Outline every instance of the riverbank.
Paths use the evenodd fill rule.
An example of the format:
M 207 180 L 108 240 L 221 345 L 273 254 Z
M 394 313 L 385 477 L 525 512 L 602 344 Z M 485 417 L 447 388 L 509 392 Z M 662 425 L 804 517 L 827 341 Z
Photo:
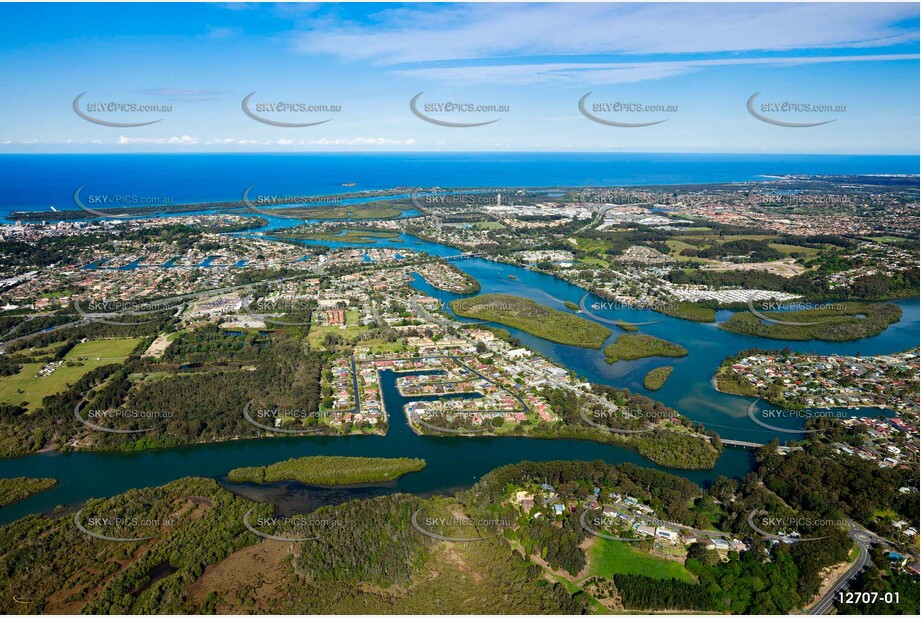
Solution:
M 779 340 L 800 341 L 815 339 L 826 341 L 853 341 L 875 336 L 900 320 L 902 312 L 900 306 L 890 303 L 847 302 L 843 303 L 827 303 L 826 307 L 794 311 L 752 311 L 735 313 L 729 320 L 720 324 L 720 328 L 739 334 Z
M 52 478 L 40 478 L 18 477 L 16 478 L 4 478 L 0 479 L 0 507 L 4 507 L 11 504 L 27 498 L 38 493 L 49 490 L 57 484 L 57 480 Z
M 398 433 L 405 424 L 396 421 L 396 430 L 385 438 L 353 436 L 334 438 L 315 437 L 276 441 L 243 439 L 219 444 L 207 444 L 140 453 L 56 453 L 0 462 L 2 475 L 62 473 L 61 484 L 53 490 L 8 507 L 22 513 L 49 510 L 56 504 L 74 504 L 90 496 L 109 495 L 115 485 L 127 488 L 150 482 L 151 477 L 167 479 L 190 473 L 220 476 L 234 466 L 277 460 L 277 456 L 298 456 L 317 452 L 368 453 L 398 456 L 431 450 L 428 470 L 399 480 L 400 491 L 435 491 L 438 487 L 465 486 L 478 472 L 477 458 L 494 461 L 542 459 L 550 451 L 559 459 L 589 458 L 631 462 L 650 468 L 649 462 L 631 450 L 589 443 L 558 440 L 536 444 L 524 438 L 501 438 L 485 442 L 456 438 L 428 438 L 409 443 Z M 748 401 L 714 391 L 709 383 L 713 368 L 730 351 L 752 346 L 752 339 L 705 326 L 667 320 L 644 328 L 660 336 L 681 341 L 690 349 L 692 362 L 677 362 L 674 375 L 655 397 L 685 413 L 695 421 L 730 431 L 760 442 L 767 442 L 776 435 L 740 421 Z M 595 353 L 573 347 L 552 345 L 526 334 L 515 332 L 525 345 L 591 381 L 633 387 L 649 367 L 641 361 L 606 366 Z M 490 292 L 515 286 L 514 293 L 525 295 L 550 294 L 576 302 L 585 291 L 537 272 L 515 269 L 486 260 L 469 259 L 458 262 L 466 270 L 476 273 Z M 870 344 L 875 353 L 899 349 L 906 337 L 917 337 L 917 300 L 902 303 L 908 312 L 901 323 L 871 341 L 850 345 L 814 342 L 799 344 L 799 349 L 825 353 L 862 351 Z M 750 468 L 751 452 L 730 448 L 723 452 L 714 471 L 681 474 L 705 485 L 717 474 L 739 477 Z M 414 242 L 414 247 L 428 251 L 440 249 Z M 62 456 L 69 462 L 56 466 L 48 463 Z M 463 454 L 466 466 L 456 466 L 457 456 Z M 435 464 L 433 458 L 448 462 Z

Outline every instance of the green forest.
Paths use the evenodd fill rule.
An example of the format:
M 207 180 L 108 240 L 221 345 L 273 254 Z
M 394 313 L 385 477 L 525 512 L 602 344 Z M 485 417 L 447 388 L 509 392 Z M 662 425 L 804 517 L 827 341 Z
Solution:
M 534 613 L 580 614 L 616 599 L 626 611 L 705 611 L 778 614 L 794 612 L 811 601 L 820 586 L 822 569 L 846 561 L 853 544 L 843 528 L 824 523 L 818 528 L 802 527 L 799 532 L 823 536 L 818 542 L 769 545 L 746 526 L 745 515 L 756 507 L 778 516 L 799 516 L 813 520 L 848 516 L 871 527 L 884 510 L 917 524 L 917 505 L 894 490 L 912 471 L 885 470 L 842 459 L 811 445 L 804 451 L 781 456 L 766 448 L 757 452 L 758 468 L 740 480 L 720 477 L 706 490 L 691 481 L 652 469 L 594 461 L 525 462 L 495 469 L 455 498 L 393 494 L 321 507 L 306 515 L 309 540 L 287 543 L 263 539 L 246 529 L 243 516 L 267 533 L 284 534 L 292 521 L 273 515 L 271 506 L 233 495 L 214 480 L 187 478 L 160 487 L 131 490 L 113 498 L 89 501 L 76 517 L 85 531 L 76 526 L 73 517 L 28 516 L 0 527 L 0 586 L 17 593 L 0 597 L 0 609 L 8 613 L 127 613 L 266 612 L 289 613 L 506 613 L 512 609 Z M 603 498 L 609 491 L 636 497 L 668 521 L 729 531 L 750 541 L 748 550 L 720 554 L 699 544 L 690 545 L 683 565 L 696 580 L 655 579 L 644 575 L 617 573 L 565 585 L 549 582 L 537 560 L 572 577 L 583 570 L 590 558 L 582 546 L 588 532 L 578 524 L 579 506 L 556 522 L 527 516 L 507 500 L 519 487 L 550 483 L 561 501 L 579 504 L 597 488 Z M 904 603 L 897 608 L 867 605 L 865 611 L 917 612 L 917 579 L 891 572 L 885 552 L 874 550 L 874 566 L 855 582 L 858 590 L 898 591 Z M 417 510 L 429 517 L 474 522 L 480 542 L 440 542 L 414 528 L 412 519 Z M 843 496 L 844 485 L 867 489 Z M 95 534 L 136 540 L 106 541 Z M 495 522 L 496 528 L 480 528 L 476 522 Z M 635 550 L 650 551 L 646 541 Z
M 717 433 L 705 431 L 660 402 L 628 390 L 604 385 L 592 384 L 595 395 L 602 395 L 620 409 L 629 410 L 632 416 L 604 414 L 596 416 L 590 400 L 583 400 L 570 390 L 557 388 L 545 388 L 541 392 L 562 420 L 556 425 L 537 428 L 528 434 L 532 437 L 556 437 L 589 440 L 632 447 L 656 463 L 664 466 L 681 469 L 708 469 L 714 466 L 723 448 Z M 664 421 L 664 426 L 656 425 L 656 430 L 633 435 L 610 432 L 588 424 L 583 416 L 583 412 L 595 424 L 626 431 L 649 430 L 652 425 Z M 696 429 L 700 435 L 692 435 L 687 429 Z
M 736 312 L 725 322 L 721 323 L 719 327 L 736 333 L 774 339 L 797 340 L 849 341 L 874 336 L 885 330 L 888 326 L 900 320 L 902 313 L 901 306 L 889 303 L 852 303 L 835 304 L 828 308 L 820 308 L 797 311 L 764 311 L 760 313 L 768 318 L 786 323 L 772 323 L 750 312 Z
M 688 354 L 687 349 L 680 345 L 645 334 L 624 334 L 619 336 L 615 342 L 605 347 L 604 352 L 605 358 L 608 363 L 612 363 L 622 360 L 635 360 L 643 358 L 656 356 L 667 357 L 682 357 Z
M 384 458 L 337 456 L 312 456 L 290 459 L 267 466 L 237 468 L 228 472 L 228 478 L 231 482 L 270 483 L 284 481 L 295 481 L 306 484 L 328 486 L 368 483 L 376 483 L 393 481 L 408 473 L 421 471 L 425 466 L 425 461 L 421 459 L 403 458 Z
M 589 348 L 600 348 L 610 334 L 609 330 L 599 324 L 563 311 L 558 311 L 524 298 L 506 294 L 485 294 L 474 297 L 455 300 L 451 302 L 451 309 L 460 316 L 494 322 L 522 330 L 538 337 L 559 343 Z
M 0 478 L 0 507 L 5 506 L 12 503 L 26 498 L 37 493 L 50 489 L 56 485 L 57 481 L 52 478 L 41 478 L 18 477 L 14 478 Z

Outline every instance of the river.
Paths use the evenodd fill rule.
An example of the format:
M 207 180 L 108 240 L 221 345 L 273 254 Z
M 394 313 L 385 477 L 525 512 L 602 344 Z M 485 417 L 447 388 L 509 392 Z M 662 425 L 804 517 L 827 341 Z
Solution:
M 134 453 L 42 453 L 0 461 L 0 477 L 46 476 L 58 479 L 56 488 L 0 509 L 0 524 L 33 513 L 51 511 L 56 505 L 75 506 L 90 498 L 108 497 L 136 487 L 156 486 L 187 475 L 223 479 L 233 467 L 265 465 L 292 457 L 312 455 L 344 455 L 424 458 L 427 468 L 383 487 L 313 488 L 291 483 L 263 487 L 239 486 L 234 491 L 275 502 L 283 513 L 301 511 L 332 502 L 396 491 L 425 494 L 451 491 L 468 486 L 495 467 L 525 460 L 604 460 L 611 463 L 630 462 L 647 467 L 658 467 L 631 449 L 584 441 L 513 438 L 418 436 L 408 428 L 402 409 L 405 399 L 396 391 L 394 373 L 382 373 L 384 402 L 391 421 L 387 436 L 296 437 L 244 440 Z M 916 345 L 919 328 L 919 301 L 915 299 L 898 302 L 904 312 L 900 321 L 875 337 L 845 343 L 776 341 L 734 334 L 710 324 L 688 322 L 649 311 L 624 309 L 597 312 L 605 318 L 638 322 L 659 321 L 642 327 L 640 331 L 684 345 L 690 354 L 678 359 L 655 358 L 607 364 L 601 350 L 590 350 L 548 342 L 514 329 L 507 329 L 524 344 L 590 381 L 626 388 L 651 396 L 728 438 L 759 442 L 796 437 L 759 428 L 748 417 L 749 399 L 716 392 L 710 379 L 723 358 L 750 347 L 783 348 L 806 352 L 866 355 L 897 352 Z M 586 291 L 559 279 L 519 267 L 471 257 L 452 262 L 481 282 L 481 293 L 510 293 L 564 310 L 563 301 L 578 303 Z M 752 452 L 727 447 L 714 469 L 703 471 L 670 471 L 705 486 L 718 475 L 740 477 L 753 468 Z M 422 251 L 444 257 L 460 254 L 458 250 L 402 234 L 396 239 L 377 240 L 376 246 Z M 653 394 L 643 389 L 642 378 L 650 368 L 667 364 L 675 368 L 665 387 Z M 412 286 L 444 301 L 460 297 L 431 287 L 417 275 Z M 271 233 L 299 222 L 273 218 L 266 227 L 256 231 L 271 239 Z M 303 242 L 331 246 L 357 246 L 346 243 Z M 720 311 L 718 321 L 726 320 L 731 312 Z M 863 409 L 850 414 L 868 414 Z M 620 333 L 612 333 L 609 343 Z

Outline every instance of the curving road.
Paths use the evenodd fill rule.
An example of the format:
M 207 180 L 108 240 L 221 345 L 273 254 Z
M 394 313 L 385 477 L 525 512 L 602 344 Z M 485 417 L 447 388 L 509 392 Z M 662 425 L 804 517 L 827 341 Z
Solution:
M 850 537 L 859 547 L 859 554 L 855 562 L 843 575 L 839 577 L 828 591 L 814 603 L 808 612 L 809 615 L 824 615 L 834 608 L 834 602 L 839 592 L 846 587 L 855 576 L 871 562 L 869 550 L 870 546 L 881 539 L 876 535 L 851 521 L 849 533 Z

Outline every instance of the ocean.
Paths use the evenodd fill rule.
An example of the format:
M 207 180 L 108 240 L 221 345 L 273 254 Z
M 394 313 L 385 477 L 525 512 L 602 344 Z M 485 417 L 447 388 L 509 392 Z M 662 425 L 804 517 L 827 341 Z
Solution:
M 252 184 L 260 194 L 315 195 L 401 187 L 583 186 L 685 184 L 747 181 L 785 174 L 833 175 L 842 174 L 919 174 L 918 156 L 881 156 L 734 154 L 524 153 L 299 153 L 281 154 L 0 154 L 0 217 L 17 210 L 73 209 L 73 192 L 83 185 L 87 194 L 166 198 L 177 204 L 240 199 L 243 190 Z

